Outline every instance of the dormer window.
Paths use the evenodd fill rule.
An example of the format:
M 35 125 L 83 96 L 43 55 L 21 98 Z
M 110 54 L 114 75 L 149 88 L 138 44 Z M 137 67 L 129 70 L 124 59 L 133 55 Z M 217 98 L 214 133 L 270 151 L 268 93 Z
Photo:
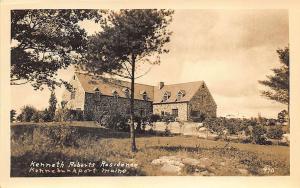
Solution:
M 170 95 L 170 92 L 165 92 L 165 94 L 163 96 L 162 102 L 167 102 L 167 101 L 170 97 L 171 93 Z
M 98 101 L 99 101 L 101 97 L 101 93 L 99 89 L 100 88 L 94 88 L 95 94 L 95 100 Z
M 185 91 L 184 90 L 180 90 L 179 92 L 178 90 L 176 101 L 181 101 L 181 100 L 185 95 Z
M 143 100 L 148 100 L 148 97 L 146 91 L 143 95 Z
M 119 96 L 117 91 L 115 89 L 114 91 L 113 89 L 112 94 L 114 98 L 114 99 L 118 100 L 118 98 Z
M 130 98 L 130 92 L 128 88 L 124 88 L 126 89 L 123 89 L 124 95 L 125 93 L 126 98 Z
M 143 100 L 148 100 L 147 92 L 143 90 L 139 93 L 142 95 Z

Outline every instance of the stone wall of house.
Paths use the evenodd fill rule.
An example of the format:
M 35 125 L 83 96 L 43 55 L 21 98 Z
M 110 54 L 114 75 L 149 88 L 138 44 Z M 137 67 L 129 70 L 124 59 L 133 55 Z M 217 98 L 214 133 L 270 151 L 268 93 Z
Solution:
M 75 98 L 73 99 L 71 99 L 71 92 L 67 90 L 65 90 L 62 97 L 62 101 L 66 101 L 67 103 L 65 107 L 69 109 L 82 110 L 84 109 L 85 93 L 84 89 L 82 88 L 78 79 L 76 76 L 73 76 L 71 81 L 70 82 L 71 86 L 72 85 L 75 92 Z
M 217 113 L 217 106 L 213 98 L 205 84 L 195 93 L 195 94 L 191 100 L 190 99 L 188 108 L 189 112 L 189 116 L 188 118 L 189 120 L 192 116 L 196 116 L 200 114 L 200 113 L 204 113 L 206 116 L 211 117 L 216 117 Z
M 121 97 L 115 98 L 112 96 L 108 96 L 102 95 L 95 93 L 87 93 L 86 92 L 85 97 L 84 115 L 86 119 L 95 120 L 101 122 L 101 118 L 102 119 L 113 114 L 118 114 L 122 116 L 125 116 L 130 115 L 130 100 L 127 98 L 123 98 Z M 146 116 L 152 114 L 152 101 L 149 101 L 135 100 L 134 107 L 135 105 L 134 111 L 136 116 Z
M 178 119 L 184 121 L 188 120 L 188 116 L 187 111 L 188 113 L 188 108 L 187 103 L 183 102 L 185 103 L 175 103 L 157 104 L 153 104 L 153 113 L 155 114 L 162 115 L 162 111 L 164 114 L 167 113 L 172 114 L 172 109 L 177 109 L 178 111 Z

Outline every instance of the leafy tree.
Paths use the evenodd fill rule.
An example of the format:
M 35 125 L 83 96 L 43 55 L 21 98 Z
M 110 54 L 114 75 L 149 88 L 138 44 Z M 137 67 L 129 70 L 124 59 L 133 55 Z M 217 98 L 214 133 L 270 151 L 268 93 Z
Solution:
M 140 10 L 134 9 L 115 11 L 110 11 L 102 27 L 102 31 L 90 38 L 90 42 L 87 53 L 86 60 L 82 66 L 83 69 L 95 75 L 103 75 L 104 72 L 114 76 L 130 80 L 131 84 L 130 91 L 130 118 L 131 122 L 130 126 L 131 146 L 131 151 L 137 151 L 135 140 L 134 119 L 134 86 L 135 80 L 147 73 L 147 71 L 140 75 L 136 75 L 137 68 L 143 63 L 158 64 L 160 63 L 160 55 L 169 51 L 163 46 L 170 41 L 171 32 L 168 31 L 167 27 L 172 19 L 172 15 L 174 11 L 168 10 L 156 10 L 152 9 Z
M 286 110 L 282 110 L 282 111 L 278 113 L 278 121 L 282 124 L 288 121 L 288 111 Z
M 22 106 L 21 112 L 17 119 L 22 122 L 30 122 L 32 117 L 35 113 L 37 113 L 36 107 L 35 109 L 33 106 L 27 105 L 23 107 Z
M 281 139 L 283 134 L 283 131 L 281 126 L 273 126 L 275 127 L 270 127 L 268 131 L 267 132 L 267 137 L 273 139 Z
M 262 90 L 262 95 L 270 99 L 284 104 L 288 104 L 289 102 L 289 47 L 284 47 L 286 48 L 282 49 L 277 50 L 277 51 L 281 65 L 279 68 L 275 68 L 271 70 L 275 73 L 272 75 L 267 76 L 268 80 L 260 81 L 259 82 L 259 83 L 268 87 L 269 87 L 269 90 L 263 91 Z
M 48 109 L 50 117 L 50 120 L 53 121 L 55 115 L 57 100 L 55 94 L 55 93 L 56 92 L 52 91 L 50 96 L 49 103 L 49 107 Z
M 267 133 L 266 129 L 261 125 L 256 125 L 258 126 L 254 126 L 252 131 L 252 135 L 253 141 L 257 144 L 265 144 L 266 142 L 266 138 L 265 134 Z
M 12 44 L 11 53 L 11 85 L 19 85 L 29 83 L 36 89 L 43 89 L 43 85 L 50 87 L 64 85 L 69 86 L 66 81 L 54 79 L 59 69 L 66 68 L 72 64 L 76 64 L 81 59 L 81 55 L 85 50 L 87 42 L 87 35 L 85 30 L 78 25 L 79 22 L 86 19 L 92 20 L 93 19 L 98 23 L 101 19 L 101 12 L 94 10 L 88 10 L 78 9 L 74 10 L 66 9 L 30 9 L 26 10 L 11 10 L 11 40 Z
M 16 111 L 12 109 L 10 112 L 10 122 L 14 122 L 16 119 Z
M 42 117 L 42 112 L 37 111 L 37 112 L 34 113 L 31 117 L 30 121 L 35 122 L 37 122 L 35 123 L 39 122 Z
M 52 116 L 50 115 L 52 115 L 50 111 L 46 108 L 42 113 L 41 116 L 43 121 L 45 122 L 49 122 L 53 120 Z

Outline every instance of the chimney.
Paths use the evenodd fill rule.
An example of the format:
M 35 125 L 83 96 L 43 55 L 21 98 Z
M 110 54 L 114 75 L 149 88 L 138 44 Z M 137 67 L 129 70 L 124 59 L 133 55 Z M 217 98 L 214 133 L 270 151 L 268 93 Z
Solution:
M 162 89 L 164 86 L 164 82 L 159 82 L 159 89 Z

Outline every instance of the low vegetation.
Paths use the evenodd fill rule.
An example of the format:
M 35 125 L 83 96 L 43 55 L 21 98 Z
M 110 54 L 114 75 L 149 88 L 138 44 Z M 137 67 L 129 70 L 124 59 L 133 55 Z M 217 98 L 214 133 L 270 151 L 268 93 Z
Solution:
M 91 161 L 96 162 L 107 161 L 115 163 L 120 161 L 124 162 L 137 164 L 137 168 L 128 170 L 124 175 L 128 176 L 137 175 L 170 175 L 161 171 L 160 166 L 155 166 L 150 162 L 163 156 L 182 156 L 200 160 L 199 159 L 206 158 L 211 159 L 212 165 L 204 169 L 191 165 L 186 165 L 182 170 L 181 175 L 194 175 L 199 169 L 209 171 L 210 174 L 220 176 L 227 175 L 246 175 L 241 173 L 241 169 L 247 172 L 247 175 L 289 175 L 289 147 L 279 146 L 268 146 L 248 144 L 232 143 L 221 141 L 214 141 L 199 139 L 195 137 L 177 136 L 171 135 L 165 136 L 162 134 L 137 134 L 137 144 L 140 149 L 138 153 L 132 153 L 127 146 L 130 143 L 129 134 L 125 132 L 118 132 L 108 129 L 92 126 L 64 126 L 60 124 L 48 123 L 43 124 L 14 124 L 11 128 L 11 176 L 44 176 L 42 175 L 35 175 L 28 173 L 28 167 L 32 161 L 55 162 L 59 160 L 67 162 L 70 161 L 87 162 Z M 117 175 L 109 173 L 100 174 L 99 175 Z M 263 171 L 267 167 L 273 171 Z M 95 175 L 93 174 L 84 174 L 87 175 Z

